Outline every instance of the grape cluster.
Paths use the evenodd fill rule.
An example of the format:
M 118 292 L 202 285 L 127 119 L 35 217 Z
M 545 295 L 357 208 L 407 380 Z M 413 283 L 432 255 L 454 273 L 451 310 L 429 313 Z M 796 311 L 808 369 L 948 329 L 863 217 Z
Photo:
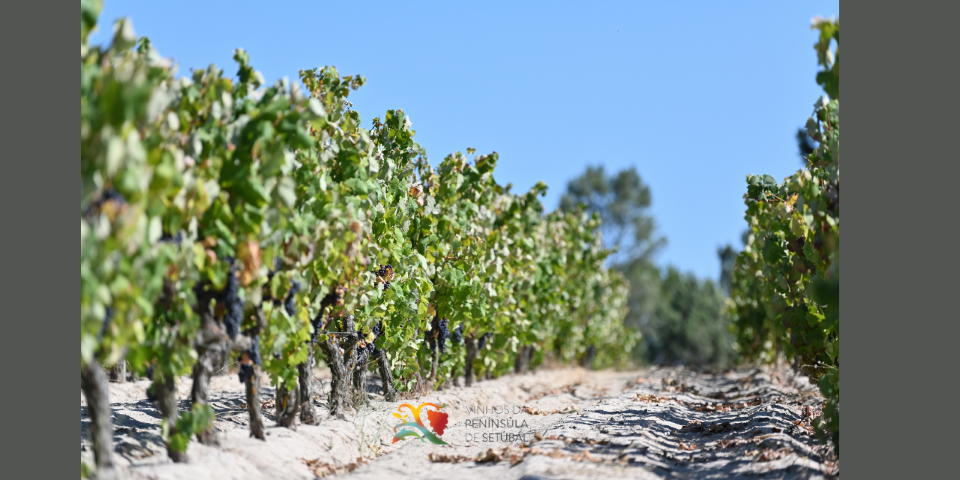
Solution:
M 386 265 L 380 265 L 378 270 L 375 272 L 378 276 L 378 280 L 382 280 L 384 283 L 383 289 L 385 290 L 389 288 L 392 280 L 394 276 L 394 271 L 392 265 L 388 264 Z
M 324 313 L 322 309 L 311 322 L 313 328 L 313 332 L 311 338 L 311 343 L 316 344 L 320 331 L 323 326 L 323 317 Z
M 113 188 L 109 188 L 104 191 L 97 203 L 98 207 L 99 206 L 108 201 L 114 201 L 118 203 L 122 204 L 126 202 L 124 196 Z
M 445 347 L 446 341 L 450 336 L 450 332 L 448 328 L 449 323 L 447 319 L 440 319 L 439 316 L 435 316 L 431 324 L 431 333 L 427 335 L 427 340 L 431 350 L 436 349 L 439 345 L 440 352 L 445 354 Z
M 273 277 L 280 269 L 281 265 L 281 261 L 280 257 L 274 257 L 274 263 L 273 268 L 268 271 L 267 276 L 267 284 L 271 281 Z
M 174 235 L 170 235 L 167 231 L 163 233 L 159 240 L 161 242 L 174 242 L 179 250 L 183 240 L 183 231 L 181 230 Z
M 452 338 L 452 343 L 455 345 L 459 345 L 463 343 L 463 322 L 453 331 Z
M 436 347 L 437 328 L 433 325 L 431 331 L 426 335 L 425 339 L 427 343 L 430 350 L 433 351 Z
M 83 216 L 100 213 L 103 206 L 109 202 L 115 203 L 118 207 L 126 204 L 126 201 L 122 194 L 121 194 L 112 188 L 107 188 L 102 192 L 101 196 L 90 205 L 84 213 Z
M 247 355 L 253 363 L 257 365 L 261 364 L 261 358 L 259 348 L 259 336 L 253 337 L 252 347 L 247 351 Z
M 485 347 L 489 340 L 491 340 L 493 336 L 493 333 L 486 333 L 480 337 L 478 345 L 478 348 L 482 350 Z
M 281 305 L 282 299 L 274 298 L 271 288 L 271 283 L 275 275 L 280 272 L 282 263 L 280 257 L 274 257 L 273 267 L 268 270 L 266 277 L 266 281 L 262 286 L 262 302 L 271 304 L 276 307 Z
M 105 313 L 104 320 L 98 333 L 98 343 L 102 341 L 104 335 L 109 329 L 113 314 L 113 309 L 109 306 L 105 308 Z
M 244 304 L 238 293 L 239 286 L 239 282 L 235 274 L 237 266 L 232 263 L 227 278 L 227 283 L 222 294 L 221 300 L 226 309 L 226 314 L 224 320 L 228 336 L 231 340 L 235 339 L 239 331 L 243 316 Z
M 238 375 L 240 383 L 244 383 L 253 376 L 254 368 L 252 364 L 240 364 Z
M 372 330 L 374 337 L 374 341 L 367 343 L 366 347 L 370 355 L 370 359 L 378 359 L 381 355 L 381 351 L 375 347 L 375 343 L 378 338 L 383 334 L 383 322 L 381 319 L 376 326 Z
M 321 310 L 325 309 L 332 306 L 342 306 L 345 292 L 345 287 L 337 285 L 331 293 L 327 294 L 321 301 Z
M 321 301 L 320 310 L 315 318 L 311 322 L 314 331 L 311 340 L 312 344 L 316 342 L 321 330 L 324 326 L 324 315 L 328 313 L 327 311 L 328 307 L 337 306 L 342 306 L 345 292 L 346 291 L 345 287 L 337 285 L 332 292 L 325 295 Z
M 441 353 L 445 353 L 445 347 L 447 339 L 451 336 L 449 329 L 449 323 L 448 319 L 443 319 L 440 323 L 440 327 L 438 336 L 438 340 Z
M 291 282 L 291 286 L 288 294 L 284 302 L 284 307 L 286 312 L 289 316 L 293 316 L 296 312 L 296 295 L 299 291 L 301 287 L 300 283 L 295 280 Z

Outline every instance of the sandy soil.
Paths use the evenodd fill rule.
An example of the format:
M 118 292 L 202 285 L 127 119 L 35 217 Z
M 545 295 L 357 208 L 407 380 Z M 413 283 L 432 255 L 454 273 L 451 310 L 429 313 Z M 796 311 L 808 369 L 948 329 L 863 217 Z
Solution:
M 295 430 L 276 426 L 272 408 L 264 408 L 267 442 L 250 438 L 242 388 L 235 375 L 213 377 L 210 393 L 222 445 L 216 449 L 192 442 L 188 450 L 189 463 L 176 465 L 168 460 L 160 437 L 159 414 L 145 398 L 146 382 L 111 384 L 116 459 L 123 479 L 312 479 L 318 477 L 367 479 L 392 478 L 428 479 L 653 478 L 838 478 L 839 466 L 828 449 L 813 437 L 810 419 L 819 415 L 822 399 L 811 383 L 784 370 L 752 369 L 709 375 L 676 368 L 657 368 L 630 372 L 595 372 L 578 369 L 545 370 L 480 382 L 469 388 L 452 388 L 392 404 L 379 400 L 376 376 L 371 377 L 371 404 L 349 414 L 347 421 L 326 418 L 325 395 L 329 388 L 327 372 L 318 371 L 316 405 L 324 419 L 319 426 L 298 425 Z M 434 402 L 449 416 L 441 446 L 411 438 L 391 443 L 398 420 L 391 415 L 401 403 L 416 404 Z M 89 418 L 81 395 L 81 460 L 92 463 L 88 434 Z M 190 381 L 186 377 L 178 383 L 181 399 L 189 399 Z M 264 388 L 264 400 L 272 399 L 273 389 Z

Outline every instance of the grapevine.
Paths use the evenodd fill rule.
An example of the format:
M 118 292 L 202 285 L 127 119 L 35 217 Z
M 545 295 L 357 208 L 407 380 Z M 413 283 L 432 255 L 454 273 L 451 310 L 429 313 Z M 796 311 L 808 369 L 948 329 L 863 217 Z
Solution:
M 732 277 L 731 313 L 741 351 L 747 359 L 772 362 L 781 357 L 793 361 L 794 366 L 819 384 L 821 392 L 827 399 L 821 431 L 829 430 L 835 451 L 839 457 L 839 238 L 840 220 L 839 187 L 840 138 L 839 65 L 839 22 L 822 20 L 814 24 L 820 35 L 815 46 L 822 69 L 816 79 L 827 95 L 815 101 L 813 114 L 806 123 L 806 135 L 819 143 L 806 157 L 807 167 L 779 183 L 770 175 L 747 175 L 746 217 L 750 227 L 744 251 L 739 254 Z
M 547 192 L 543 183 L 517 195 L 494 179 L 499 154 L 454 153 L 432 166 L 403 110 L 388 110 L 367 129 L 346 98 L 367 81 L 359 75 L 342 76 L 334 67 L 300 71 L 303 86 L 283 80 L 267 85 L 243 50 L 234 51 L 235 77 L 213 66 L 180 78 L 146 38 L 136 38 L 124 22 L 106 48 L 87 44 L 101 6 L 96 0 L 81 4 L 81 381 L 91 405 L 101 405 L 106 385 L 100 372 L 123 360 L 152 381 L 148 392 L 163 420 L 168 456 L 182 462 L 191 437 L 216 447 L 215 415 L 207 403 L 210 376 L 225 362 L 238 364 L 237 377 L 246 389 L 251 436 L 266 441 L 259 401 L 261 380 L 275 386 L 278 424 L 318 423 L 310 390 L 313 365 L 323 360 L 331 370 L 330 416 L 344 418 L 351 405 L 366 401 L 366 374 L 375 370 L 383 382 L 385 399 L 393 401 L 399 392 L 503 374 L 521 363 L 535 368 L 549 354 L 570 362 L 591 350 L 597 367 L 613 365 L 636 341 L 622 326 L 626 293 L 622 277 L 605 269 L 598 220 L 580 213 L 546 213 L 539 199 Z M 95 457 L 99 466 L 112 466 L 109 413 L 93 409 Z M 179 412 L 176 378 L 192 375 L 191 411 Z M 110 103 L 112 88 L 123 89 L 124 109 Z

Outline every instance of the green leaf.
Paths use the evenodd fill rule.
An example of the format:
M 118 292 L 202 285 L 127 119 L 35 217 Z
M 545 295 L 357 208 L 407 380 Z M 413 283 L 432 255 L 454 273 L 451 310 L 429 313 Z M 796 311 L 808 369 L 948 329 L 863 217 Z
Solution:
M 296 186 L 293 179 L 284 176 L 277 185 L 277 192 L 284 204 L 288 207 L 292 208 L 296 202 Z

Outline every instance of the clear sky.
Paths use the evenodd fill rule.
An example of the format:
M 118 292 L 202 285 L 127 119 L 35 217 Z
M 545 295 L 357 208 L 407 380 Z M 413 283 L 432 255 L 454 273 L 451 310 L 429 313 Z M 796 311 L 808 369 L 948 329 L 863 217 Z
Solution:
M 745 175 L 768 173 L 781 180 L 801 167 L 794 135 L 810 115 L 821 91 L 816 82 L 815 32 L 809 29 L 812 16 L 839 17 L 839 1 L 775 2 L 605 2 L 523 2 L 305 1 L 157 2 L 104 0 L 100 31 L 92 37 L 95 43 L 108 41 L 116 17 L 131 16 L 136 34 L 148 36 L 161 54 L 177 61 L 181 74 L 213 64 L 235 74 L 232 52 L 237 46 L 249 51 L 252 64 L 270 83 L 285 76 L 295 80 L 300 69 L 335 65 L 342 75 L 362 74 L 369 82 L 349 97 L 366 124 L 388 109 L 401 108 L 410 116 L 418 140 L 434 164 L 450 153 L 473 146 L 480 153 L 499 152 L 500 158 L 495 177 L 501 183 L 513 183 L 518 193 L 543 180 L 550 186 L 545 206 L 555 208 L 567 182 L 590 164 L 604 164 L 611 173 L 633 164 L 652 190 L 654 217 L 669 243 L 657 261 L 714 278 L 719 275 L 718 247 L 729 242 L 739 249 L 743 228 Z

